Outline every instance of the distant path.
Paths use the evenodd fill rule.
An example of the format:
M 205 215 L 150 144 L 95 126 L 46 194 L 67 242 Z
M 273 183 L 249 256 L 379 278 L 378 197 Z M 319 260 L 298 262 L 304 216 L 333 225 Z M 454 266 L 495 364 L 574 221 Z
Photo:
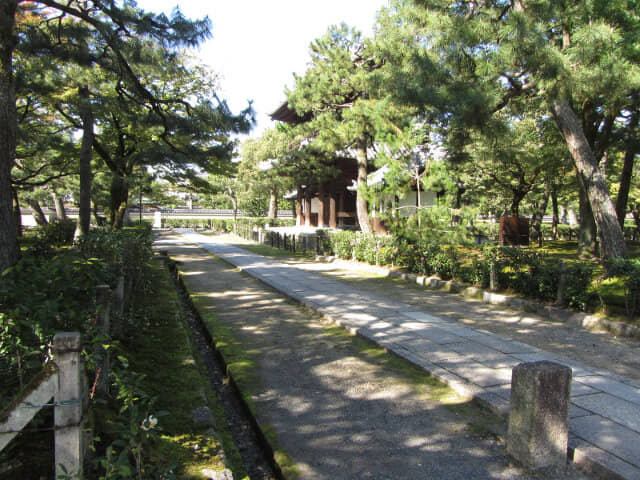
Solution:
M 483 422 L 484 416 L 475 406 L 448 408 L 430 397 L 430 388 L 410 381 L 399 371 L 389 368 L 384 361 L 363 354 L 348 337 L 333 335 L 324 320 L 308 313 L 256 280 L 219 261 L 201 249 L 184 242 L 182 238 L 165 234 L 158 239 L 157 246 L 179 262 L 190 290 L 204 308 L 212 310 L 220 321 L 229 327 L 255 359 L 262 388 L 253 398 L 259 422 L 273 427 L 281 447 L 291 456 L 300 470 L 300 480 L 349 480 L 372 479 L 407 480 L 440 479 L 452 480 L 563 479 L 585 480 L 590 478 L 571 467 L 568 474 L 528 475 L 512 465 L 501 444 L 483 430 L 470 429 L 468 422 Z

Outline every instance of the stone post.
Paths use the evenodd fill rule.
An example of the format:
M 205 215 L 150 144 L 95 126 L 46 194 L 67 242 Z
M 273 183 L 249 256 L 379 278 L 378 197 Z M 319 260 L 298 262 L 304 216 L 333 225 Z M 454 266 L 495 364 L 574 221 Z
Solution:
M 58 368 L 58 391 L 55 397 L 54 417 L 55 435 L 55 453 L 56 475 L 59 476 L 65 473 L 73 478 L 82 478 L 82 469 L 85 451 L 83 426 L 84 420 L 83 415 L 85 403 L 85 382 L 84 369 L 81 354 L 81 336 L 78 332 L 57 333 L 53 340 L 53 349 L 55 361 Z
M 572 372 L 569 367 L 549 361 L 536 362 L 519 364 L 512 370 L 511 401 L 507 439 L 507 452 L 524 466 L 533 470 L 548 467 L 561 467 L 566 465 L 568 441 L 568 410 Z
M 496 274 L 496 267 L 495 262 L 491 262 L 490 264 L 489 279 L 489 288 L 491 291 L 495 291 L 497 287 Z

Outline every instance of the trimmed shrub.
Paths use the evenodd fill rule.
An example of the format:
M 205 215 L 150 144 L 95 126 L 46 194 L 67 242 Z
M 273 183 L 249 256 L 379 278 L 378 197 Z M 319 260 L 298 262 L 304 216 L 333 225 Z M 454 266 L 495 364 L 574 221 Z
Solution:
M 336 256 L 342 259 L 353 259 L 353 251 L 356 233 L 344 230 L 330 233 L 331 242 L 333 246 L 332 250 Z

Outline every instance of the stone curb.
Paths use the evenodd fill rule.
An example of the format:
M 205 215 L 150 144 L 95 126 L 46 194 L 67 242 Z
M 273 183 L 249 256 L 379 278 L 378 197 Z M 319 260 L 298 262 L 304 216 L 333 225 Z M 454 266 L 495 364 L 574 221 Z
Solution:
M 573 311 L 547 304 L 517 297 L 483 290 L 475 287 L 466 287 L 462 284 L 451 281 L 444 281 L 437 277 L 428 277 L 390 269 L 385 267 L 375 266 L 359 262 L 340 259 L 329 256 L 317 256 L 315 261 L 333 263 L 368 271 L 389 277 L 415 283 L 426 288 L 443 290 L 452 293 L 460 293 L 466 297 L 473 298 L 480 298 L 485 303 L 507 307 L 520 311 L 537 314 L 549 320 L 575 325 L 590 330 L 608 331 L 616 336 L 640 339 L 640 327 L 622 322 L 602 318 L 592 314 Z

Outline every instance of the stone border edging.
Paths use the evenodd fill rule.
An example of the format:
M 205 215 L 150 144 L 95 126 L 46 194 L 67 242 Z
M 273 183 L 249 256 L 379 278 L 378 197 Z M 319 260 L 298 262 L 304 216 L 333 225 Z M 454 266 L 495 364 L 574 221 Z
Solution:
M 547 304 L 517 297 L 483 290 L 475 287 L 466 287 L 458 282 L 450 281 L 445 281 L 433 276 L 429 277 L 390 269 L 386 267 L 376 266 L 359 262 L 341 259 L 330 256 L 315 256 L 316 261 L 353 266 L 374 273 L 415 283 L 420 286 L 436 290 L 441 290 L 451 293 L 460 293 L 466 297 L 481 298 L 484 303 L 509 307 L 516 310 L 540 315 L 549 320 L 575 325 L 588 330 L 605 330 L 617 336 L 640 339 L 640 327 L 622 322 L 601 318 L 593 314 L 573 311 Z

